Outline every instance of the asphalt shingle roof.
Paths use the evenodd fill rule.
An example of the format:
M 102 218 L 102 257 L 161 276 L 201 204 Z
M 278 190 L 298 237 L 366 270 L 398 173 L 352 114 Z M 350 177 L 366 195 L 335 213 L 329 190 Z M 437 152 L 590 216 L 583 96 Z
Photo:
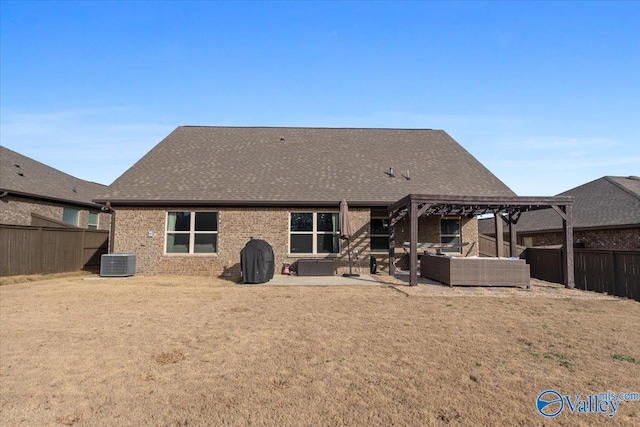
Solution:
M 635 225 L 640 225 L 640 178 L 634 177 L 606 176 L 561 193 L 557 196 L 574 196 L 573 219 L 573 228 L 579 228 L 609 227 Z M 517 224 L 517 232 L 553 230 L 560 230 L 562 226 L 562 218 L 552 210 L 540 210 L 523 213 Z M 490 234 L 495 233 L 495 227 L 493 219 L 486 221 L 481 221 L 479 233 Z
M 86 181 L 72 176 L 4 147 L 0 146 L 0 193 L 5 191 L 33 197 L 63 201 L 67 203 L 96 206 L 92 201 L 98 194 L 104 193 L 107 187 L 101 184 Z
M 132 202 L 185 201 L 220 203 L 236 203 L 338 202 L 344 197 L 350 202 L 390 204 L 411 193 L 450 195 L 515 196 L 513 192 L 445 132 L 440 130 L 318 128 L 220 127 L 181 126 L 175 130 L 115 181 L 98 201 L 120 203 Z M 395 177 L 390 177 L 387 172 L 393 165 Z M 408 169 L 410 180 L 404 178 Z

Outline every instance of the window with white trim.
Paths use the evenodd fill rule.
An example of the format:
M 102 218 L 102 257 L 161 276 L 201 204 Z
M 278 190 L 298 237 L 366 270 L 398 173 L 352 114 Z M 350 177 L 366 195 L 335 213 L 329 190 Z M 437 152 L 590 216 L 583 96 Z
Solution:
M 97 229 L 98 227 L 98 212 L 94 212 L 90 211 L 88 217 L 88 224 L 87 228 L 90 229 Z
M 372 211 L 371 213 L 370 226 L 370 248 L 372 253 L 386 253 L 389 249 L 389 217 L 386 215 Z
M 289 252 L 292 254 L 336 254 L 340 252 L 339 233 L 339 220 L 337 212 L 290 212 Z
M 63 222 L 74 226 L 78 226 L 79 222 L 79 211 L 78 209 L 68 208 L 64 207 L 66 208 L 63 208 Z
M 461 243 L 461 233 L 460 220 L 456 218 L 454 219 L 445 218 L 440 221 L 440 236 L 441 243 Z M 455 248 L 450 249 L 443 249 L 443 252 L 461 252 L 461 249 Z
M 217 253 L 218 221 L 218 212 L 214 212 L 202 211 L 198 212 L 188 211 L 167 212 L 166 231 L 166 253 L 203 254 L 210 254 Z

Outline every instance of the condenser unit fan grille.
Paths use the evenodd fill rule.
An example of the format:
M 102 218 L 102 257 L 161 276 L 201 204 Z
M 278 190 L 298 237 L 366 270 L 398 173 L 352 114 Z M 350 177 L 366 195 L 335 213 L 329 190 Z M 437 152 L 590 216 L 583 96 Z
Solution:
M 105 254 L 101 256 L 100 276 L 105 277 L 121 277 L 132 276 L 135 274 L 136 262 L 136 254 Z

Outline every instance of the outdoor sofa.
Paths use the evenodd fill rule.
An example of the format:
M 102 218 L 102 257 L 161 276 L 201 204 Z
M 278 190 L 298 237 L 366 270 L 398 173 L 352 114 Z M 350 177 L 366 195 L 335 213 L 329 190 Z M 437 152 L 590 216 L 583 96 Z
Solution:
M 515 287 L 530 286 L 530 275 L 529 266 L 523 259 L 511 258 L 467 257 L 452 257 L 444 255 L 437 255 L 425 254 L 420 257 L 420 271 L 421 277 L 438 281 L 453 286 L 511 286 Z

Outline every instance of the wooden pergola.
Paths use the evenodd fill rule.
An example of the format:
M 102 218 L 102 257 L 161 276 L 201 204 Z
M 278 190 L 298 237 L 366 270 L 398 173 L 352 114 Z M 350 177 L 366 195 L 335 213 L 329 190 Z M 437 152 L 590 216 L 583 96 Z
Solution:
M 551 208 L 560 215 L 563 221 L 563 233 L 564 241 L 563 246 L 565 287 L 572 289 L 575 285 L 574 274 L 573 235 L 573 227 L 572 212 L 574 199 L 570 196 L 539 197 L 497 196 L 449 196 L 437 195 L 409 194 L 388 207 L 389 217 L 389 271 L 391 275 L 395 274 L 395 224 L 408 215 L 410 224 L 410 244 L 409 251 L 410 285 L 417 285 L 418 237 L 418 218 L 425 215 L 472 217 L 484 214 L 494 214 L 496 223 L 496 241 L 497 251 L 501 250 L 503 245 L 503 220 L 509 224 L 510 243 L 510 256 L 517 256 L 516 249 L 517 236 L 515 226 L 522 212 Z

